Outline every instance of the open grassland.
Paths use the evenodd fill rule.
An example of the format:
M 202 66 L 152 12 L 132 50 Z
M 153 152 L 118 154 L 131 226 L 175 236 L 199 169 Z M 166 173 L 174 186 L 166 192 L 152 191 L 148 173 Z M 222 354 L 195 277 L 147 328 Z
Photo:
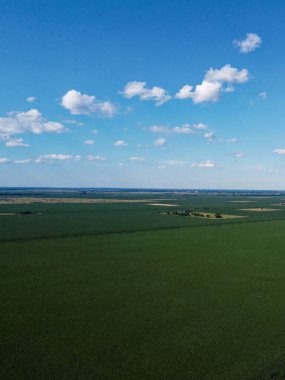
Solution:
M 285 210 L 267 213 L 242 212 L 248 217 L 225 220 L 212 220 L 165 215 L 165 207 L 161 205 L 151 207 L 142 203 L 106 204 L 39 204 L 19 205 L 0 205 L 0 213 L 16 213 L 12 215 L 0 216 L 0 297 L 2 312 L 0 316 L 1 333 L 0 350 L 1 355 L 0 378 L 28 380 L 49 379 L 83 380 L 88 379 L 141 379 L 250 380 L 281 379 L 285 372 L 285 234 Z M 189 197 L 178 195 L 180 207 L 241 216 L 238 204 L 230 203 L 228 197 L 193 196 Z M 273 202 L 272 198 L 256 200 L 257 207 L 265 207 Z M 33 214 L 18 214 L 28 210 Z

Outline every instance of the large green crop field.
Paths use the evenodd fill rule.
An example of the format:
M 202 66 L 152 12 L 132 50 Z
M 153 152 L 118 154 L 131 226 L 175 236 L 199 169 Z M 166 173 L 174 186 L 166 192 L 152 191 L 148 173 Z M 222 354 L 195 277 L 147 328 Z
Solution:
M 212 194 L 193 195 L 175 194 L 104 194 L 88 195 L 101 198 L 153 200 L 157 203 L 177 204 L 177 207 L 153 206 L 146 203 L 50 204 L 46 203 L 22 204 L 0 204 L 0 262 L 1 300 L 0 380 L 24 380 L 55 379 L 65 380 L 114 379 L 188 379 L 198 380 L 283 379 L 285 375 L 285 207 L 276 204 L 284 202 L 282 196 L 240 196 Z M 243 216 L 231 219 L 213 219 L 166 215 L 166 213 L 187 210 Z

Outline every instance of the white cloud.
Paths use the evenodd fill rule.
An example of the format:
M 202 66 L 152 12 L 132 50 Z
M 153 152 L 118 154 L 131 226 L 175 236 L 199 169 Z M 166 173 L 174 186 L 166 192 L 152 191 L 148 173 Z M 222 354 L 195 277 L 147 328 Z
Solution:
M 86 145 L 93 145 L 94 144 L 94 140 L 85 140 L 84 143 Z
M 216 166 L 214 162 L 210 160 L 206 160 L 206 161 L 198 163 L 195 163 L 191 165 L 191 167 L 204 168 L 214 168 Z
M 281 155 L 285 155 L 285 149 L 284 149 L 276 148 L 278 149 L 274 149 L 273 152 L 273 153 Z
M 199 103 L 211 101 L 211 102 L 215 102 L 219 99 L 220 91 L 221 93 L 222 84 L 218 82 L 213 83 L 203 80 L 201 84 L 202 85 L 197 85 L 194 91 L 192 91 L 193 87 L 188 85 L 182 87 L 179 91 L 179 92 L 174 96 L 179 99 L 184 99 L 191 98 L 193 102 L 193 103 L 197 104 Z
M 78 126 L 82 126 L 85 124 L 76 120 L 68 119 L 66 119 L 62 121 L 66 124 L 76 125 Z
M 175 127 L 171 130 L 175 133 L 182 134 L 192 134 L 193 132 L 192 128 L 191 130 L 191 125 L 189 124 L 184 124 L 180 127 Z
M 129 158 L 129 160 L 134 161 L 144 161 L 145 160 L 144 157 L 133 156 Z
M 98 156 L 100 155 L 95 156 L 91 155 L 88 155 L 88 160 L 91 161 L 105 161 L 106 159 L 106 157 Z
M 146 101 L 147 100 L 151 100 L 155 101 L 157 106 L 159 106 L 171 99 L 172 98 L 168 95 L 166 90 L 160 87 L 155 86 L 151 88 L 146 87 L 147 83 L 145 82 L 133 81 L 127 83 L 122 93 L 125 97 L 129 99 L 138 96 L 140 100 Z
M 116 146 L 127 146 L 128 144 L 126 141 L 122 140 L 118 140 L 113 144 Z
M 207 71 L 203 80 L 200 85 L 196 85 L 195 89 L 190 85 L 186 85 L 181 88 L 178 93 L 174 96 L 179 99 L 184 99 L 191 98 L 194 104 L 206 102 L 214 102 L 218 101 L 222 92 L 230 92 L 234 91 L 233 83 L 238 83 L 238 84 L 246 82 L 249 78 L 249 73 L 247 69 L 239 70 L 228 64 L 220 69 L 215 69 L 211 68 Z M 223 85 L 227 84 L 227 86 Z
M 9 162 L 8 158 L 2 157 L 0 157 L 0 164 L 1 164 Z
M 165 126 L 155 125 L 152 126 L 148 128 L 151 132 L 158 133 L 167 133 L 169 132 L 169 128 Z
M 264 101 L 267 97 L 267 93 L 264 91 L 262 92 L 261 92 L 258 94 L 259 98 L 264 99 Z
M 244 153 L 237 153 L 236 152 L 235 157 L 240 158 L 244 157 L 247 155 Z
M 227 83 L 242 83 L 246 82 L 249 78 L 249 74 L 247 69 L 238 70 L 230 65 L 226 65 L 220 69 L 215 69 L 211 68 L 206 72 L 205 79 L 206 81 L 216 83 L 214 82 Z
M 41 113 L 36 109 L 32 109 L 26 112 L 10 112 L 7 117 L 0 117 L 0 139 L 9 139 L 9 136 L 30 132 L 35 134 L 50 133 L 60 133 L 66 130 L 62 124 L 58 122 L 54 122 L 50 121 L 43 117 Z
M 201 130 L 208 129 L 208 126 L 207 125 L 202 123 L 197 123 L 199 124 L 193 124 L 192 128 L 193 127 L 195 129 Z
M 243 40 L 235 40 L 233 41 L 234 45 L 238 47 L 240 52 L 243 53 L 248 53 L 257 49 L 261 45 L 262 41 L 261 37 L 258 34 L 254 33 L 247 33 L 246 38 Z
M 184 85 L 175 96 L 178 99 L 186 99 L 191 97 L 191 92 L 193 88 L 193 86 L 189 85 Z
M 238 142 L 238 139 L 236 138 L 231 138 L 227 139 L 227 142 L 230 143 L 234 143 Z
M 30 103 L 31 103 L 35 102 L 37 98 L 33 96 L 31 96 L 27 98 L 26 101 Z
M 155 139 L 154 146 L 162 146 L 166 144 L 166 139 L 164 138 L 158 138 L 156 141 Z
M 22 138 L 17 138 L 15 139 L 10 139 L 4 144 L 8 147 L 30 147 L 30 145 L 25 143 L 24 143 Z
M 56 154 L 50 154 L 46 155 L 41 155 L 34 161 L 37 163 L 51 163 L 56 160 L 61 161 L 65 161 L 70 160 L 79 161 L 81 158 L 81 156 L 77 155 L 72 156 L 74 155 Z
M 12 161 L 16 164 L 27 164 L 32 162 L 32 159 L 24 159 L 22 160 L 18 160 Z
M 204 138 L 208 140 L 210 142 L 214 140 L 215 136 L 213 132 L 208 132 L 204 134 Z
M 78 91 L 74 90 L 70 90 L 61 98 L 61 105 L 65 108 L 69 110 L 71 114 L 78 115 L 89 115 L 93 113 L 98 114 L 102 116 L 110 117 L 114 115 L 116 111 L 116 106 L 112 103 L 108 101 L 98 101 L 94 95 L 91 96 L 86 94 L 83 94 Z

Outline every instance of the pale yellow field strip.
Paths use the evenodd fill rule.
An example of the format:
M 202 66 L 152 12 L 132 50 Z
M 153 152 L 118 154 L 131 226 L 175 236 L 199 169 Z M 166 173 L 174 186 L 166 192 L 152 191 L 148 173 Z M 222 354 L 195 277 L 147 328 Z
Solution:
M 196 218 L 203 218 L 215 220 L 224 219 L 229 219 L 242 218 L 247 217 L 243 215 L 225 214 L 221 214 L 222 218 L 216 218 L 215 213 L 212 213 L 198 212 L 204 216 L 201 216 L 191 215 L 191 217 Z M 208 218 L 207 215 L 210 215 Z
M 99 204 L 108 203 L 144 203 L 155 202 L 157 199 L 133 199 L 129 200 L 125 199 L 104 199 L 82 198 L 54 198 L 32 197 L 15 197 L 13 198 L 4 198 L 0 199 L 0 204 L 28 204 L 39 203 L 60 204 L 64 203 L 79 204 L 88 204 L 101 203 Z
M 16 215 L 16 213 L 0 213 L 0 216 L 7 216 Z
M 272 208 L 246 208 L 242 209 L 238 209 L 241 211 L 246 211 L 261 212 L 268 212 L 277 211 L 281 211 L 280 209 Z
M 175 207 L 180 205 L 174 204 L 169 204 L 155 203 L 148 203 L 148 205 L 155 206 L 160 206 L 171 207 Z

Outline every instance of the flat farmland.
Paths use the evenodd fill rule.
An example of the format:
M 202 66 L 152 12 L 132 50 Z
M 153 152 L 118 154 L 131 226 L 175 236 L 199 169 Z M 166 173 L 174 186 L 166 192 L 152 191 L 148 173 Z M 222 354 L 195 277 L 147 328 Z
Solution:
M 276 212 L 256 212 L 240 210 L 239 199 L 229 196 L 184 196 L 177 194 L 155 200 L 156 207 L 145 203 L 71 204 L 17 204 L 0 206 L 0 216 L 1 328 L 1 358 L 0 377 L 4 379 L 227 379 L 282 379 L 285 373 L 285 254 L 285 207 L 271 206 L 277 200 L 269 197 L 254 200 L 254 208 L 276 208 Z M 189 210 L 247 216 L 242 218 L 219 220 L 168 215 L 169 210 Z M 172 208 L 159 205 L 163 203 L 179 205 Z M 152 194 L 145 196 L 146 200 L 154 198 Z

